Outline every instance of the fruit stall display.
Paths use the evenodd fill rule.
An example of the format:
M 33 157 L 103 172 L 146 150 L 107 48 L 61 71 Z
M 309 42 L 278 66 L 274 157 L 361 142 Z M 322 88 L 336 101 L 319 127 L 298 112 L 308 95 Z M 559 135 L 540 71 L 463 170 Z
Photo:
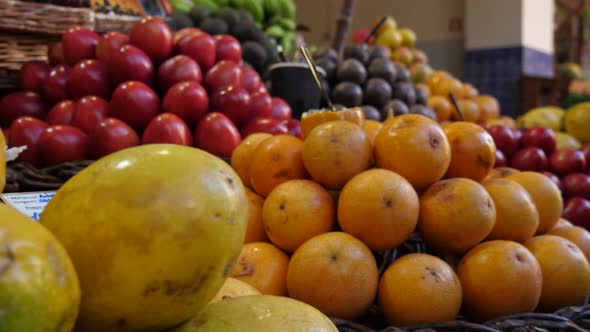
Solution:
M 99 35 L 88 29 L 80 27 L 70 28 L 55 47 L 60 51 L 50 52 L 50 63 L 36 61 L 25 64 L 20 72 L 19 83 L 23 90 L 7 95 L 0 100 L 0 122 L 10 147 L 28 146 L 20 155 L 18 161 L 41 167 L 89 159 L 94 160 L 119 150 L 140 144 L 161 143 L 172 143 L 197 147 L 218 156 L 228 158 L 243 137 L 255 132 L 299 135 L 299 120 L 292 119 L 290 107 L 283 100 L 269 96 L 258 72 L 242 63 L 242 47 L 234 37 L 227 35 L 212 36 L 193 27 L 173 33 L 162 19 L 150 16 L 135 24 L 129 34 L 114 32 Z
M 262 54 L 267 53 L 269 57 L 277 55 L 274 49 L 270 49 L 272 45 L 281 45 L 286 54 L 294 51 L 296 35 L 295 36 L 296 24 L 295 20 L 296 8 L 294 0 L 168 0 L 174 9 L 171 19 L 175 26 L 180 26 L 184 27 L 193 25 L 213 35 L 218 34 L 230 34 L 239 37 L 240 41 L 246 43 L 248 51 L 254 53 L 259 61 Z M 263 35 L 268 36 L 263 39 Z M 264 48 L 268 51 L 263 52 Z

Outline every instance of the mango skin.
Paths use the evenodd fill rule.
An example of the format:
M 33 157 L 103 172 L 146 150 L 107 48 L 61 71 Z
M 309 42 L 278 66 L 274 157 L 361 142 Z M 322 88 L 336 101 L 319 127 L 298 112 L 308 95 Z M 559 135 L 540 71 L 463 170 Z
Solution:
M 220 289 L 239 254 L 246 230 L 248 204 L 245 190 L 238 176 L 226 162 L 201 150 L 183 146 L 166 144 L 154 144 L 125 149 L 100 159 L 69 180 L 56 194 L 41 215 L 40 222 L 52 231 L 65 246 L 78 272 L 83 295 L 77 327 L 81 331 L 159 331 L 183 322 L 198 313 Z
M 317 332 L 337 332 L 338 330 L 329 318 L 313 307 L 302 302 L 286 297 L 267 295 L 250 295 L 223 300 L 211 304 L 204 309 L 200 315 L 167 332 L 241 332 L 245 331 L 252 332 L 274 332 L 278 331 Z
M 55 237 L 42 226 L 6 205 L 0 203 L 0 332 L 21 332 L 25 331 L 48 332 L 64 332 L 71 331 L 77 316 L 80 299 L 80 289 L 77 276 L 73 266 L 65 250 Z

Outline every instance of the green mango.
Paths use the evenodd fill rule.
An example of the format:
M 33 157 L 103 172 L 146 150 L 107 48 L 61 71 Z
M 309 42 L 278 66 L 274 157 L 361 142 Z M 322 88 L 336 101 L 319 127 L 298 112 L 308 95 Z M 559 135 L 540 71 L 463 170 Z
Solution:
M 296 12 L 296 7 L 293 1 L 291 0 L 277 0 L 277 2 L 279 6 L 279 12 L 281 16 L 286 18 L 293 19 L 294 21 Z
M 192 0 L 193 4 L 196 5 L 203 6 L 208 8 L 214 13 L 218 11 L 219 9 L 219 7 L 215 1 L 211 0 Z
M 244 9 L 248 10 L 253 16 L 256 22 L 263 22 L 264 20 L 264 11 L 263 4 L 261 0 L 244 0 Z
M 284 30 L 289 31 L 295 31 L 296 27 L 296 25 L 295 21 L 289 18 L 283 17 L 278 20 L 277 24 L 281 26 Z
M 272 25 L 265 30 L 265 32 L 269 37 L 277 39 L 283 38 L 282 37 L 285 33 L 284 29 L 281 26 L 277 25 Z

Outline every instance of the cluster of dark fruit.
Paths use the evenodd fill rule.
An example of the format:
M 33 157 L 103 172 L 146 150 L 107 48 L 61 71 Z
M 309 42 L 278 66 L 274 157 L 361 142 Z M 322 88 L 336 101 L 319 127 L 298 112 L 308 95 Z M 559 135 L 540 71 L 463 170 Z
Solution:
M 211 35 L 217 35 L 228 34 L 233 36 L 241 42 L 243 61 L 247 63 L 262 75 L 270 65 L 278 61 L 277 45 L 275 40 L 266 35 L 257 25 L 251 13 L 245 10 L 238 10 L 228 7 L 220 8 L 215 14 L 207 7 L 195 5 L 188 14 L 176 13 L 170 16 L 168 23 L 174 31 L 189 27 L 196 27 L 205 32 Z
M 368 46 L 364 44 L 346 46 L 341 59 L 334 49 L 325 49 L 314 52 L 313 57 L 317 66 L 322 68 L 326 73 L 324 86 L 330 95 L 333 103 L 347 107 L 361 106 L 367 119 L 383 121 L 390 113 L 394 116 L 405 114 L 420 114 L 431 118 L 436 121 L 436 115 L 433 110 L 426 106 L 428 96 L 426 91 L 413 85 L 409 70 L 403 65 L 393 62 L 389 59 L 390 51 L 380 46 Z

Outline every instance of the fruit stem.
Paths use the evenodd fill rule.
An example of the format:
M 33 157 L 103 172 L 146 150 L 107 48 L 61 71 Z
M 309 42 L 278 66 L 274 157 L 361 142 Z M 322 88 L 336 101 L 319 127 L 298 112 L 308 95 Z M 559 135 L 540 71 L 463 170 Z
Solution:
M 329 96 L 322 85 L 314 63 L 306 47 L 305 48 L 305 44 L 301 44 L 300 47 L 302 53 L 305 59 L 317 85 L 320 90 L 321 93 L 326 100 L 327 103 L 330 110 L 335 112 L 336 110 Z

